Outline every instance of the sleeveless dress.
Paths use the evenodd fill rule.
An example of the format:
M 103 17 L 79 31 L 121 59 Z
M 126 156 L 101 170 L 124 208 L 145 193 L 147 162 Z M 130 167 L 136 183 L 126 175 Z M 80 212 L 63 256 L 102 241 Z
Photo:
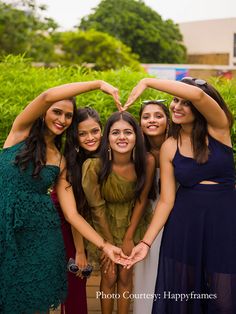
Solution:
M 66 263 L 64 251 L 64 245 L 61 232 L 59 216 L 50 198 L 50 189 L 54 183 L 59 173 L 59 167 L 52 165 L 46 165 L 42 170 L 38 179 L 32 178 L 32 163 L 23 171 L 14 164 L 15 157 L 24 145 L 24 141 L 11 147 L 3 149 L 0 154 L 0 167 L 1 171 L 0 182 L 0 314 L 12 314 L 12 313 L 23 314 L 46 313 L 49 308 L 56 308 L 64 299 L 66 295 Z
M 157 273 L 157 267 L 159 258 L 160 246 L 162 235 L 162 230 L 158 235 L 150 248 L 148 256 L 142 261 L 134 265 L 134 274 L 133 289 L 133 293 L 135 296 L 133 304 L 133 313 L 138 314 L 151 313 L 153 300 L 153 296 L 154 292 Z M 156 199 L 153 202 L 151 199 L 152 210 L 154 211 L 157 203 L 159 199 L 159 192 Z M 156 175 L 157 185 L 159 182 L 159 167 L 156 170 Z
M 181 155 L 178 147 L 173 160 L 174 169 L 176 178 L 180 185 L 178 189 L 174 206 L 164 229 L 161 247 L 157 282 L 155 291 L 156 299 L 153 304 L 152 313 L 159 314 L 236 314 L 236 196 L 234 170 L 233 150 L 209 135 L 209 149 L 210 153 L 208 161 L 203 164 L 197 164 L 194 159 Z M 204 180 L 217 182 L 219 184 L 199 184 Z
M 116 245 L 121 246 L 126 231 L 129 225 L 134 205 L 134 198 L 136 181 L 129 181 L 125 178 L 116 174 L 115 172 L 111 172 L 106 181 L 101 186 L 98 182 L 100 167 L 100 158 L 90 158 L 84 162 L 82 170 L 82 185 L 89 206 L 91 210 L 92 219 L 91 223 L 95 229 L 103 238 Z M 151 219 L 151 209 L 148 205 L 140 221 L 135 233 L 134 242 L 137 243 L 142 238 Z M 88 255 L 88 261 L 94 265 L 97 270 L 99 269 L 99 256 L 100 254 L 95 246 L 89 243 L 87 247 Z
M 61 314 L 88 314 L 87 307 L 86 284 L 86 278 L 81 279 L 71 272 L 67 271 L 67 275 L 68 291 L 67 297 L 63 304 L 61 304 Z M 51 194 L 52 199 L 54 204 L 58 211 L 61 221 L 61 228 L 66 252 L 67 260 L 70 258 L 75 258 L 76 251 L 73 237 L 71 229 L 71 225 L 66 221 L 58 200 L 57 195 L 55 189 Z

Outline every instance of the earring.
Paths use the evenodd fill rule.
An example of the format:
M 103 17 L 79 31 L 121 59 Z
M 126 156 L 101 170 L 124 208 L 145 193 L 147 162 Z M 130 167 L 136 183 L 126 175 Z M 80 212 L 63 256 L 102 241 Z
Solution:
M 132 151 L 132 160 L 135 161 L 136 153 L 136 148 L 135 145 Z
M 108 158 L 110 162 L 112 159 L 112 152 L 110 146 L 108 149 Z
M 80 150 L 78 145 L 76 148 L 75 146 L 75 150 L 78 154 Z

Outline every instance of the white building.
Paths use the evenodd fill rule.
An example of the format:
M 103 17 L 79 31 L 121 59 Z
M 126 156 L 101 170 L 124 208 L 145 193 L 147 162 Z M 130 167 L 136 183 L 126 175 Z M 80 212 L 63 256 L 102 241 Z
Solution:
M 225 19 L 220 19 L 200 21 L 188 22 L 179 24 L 180 30 L 183 36 L 184 43 L 187 48 L 188 57 L 188 63 L 228 65 L 229 66 L 236 66 L 236 18 L 227 18 Z

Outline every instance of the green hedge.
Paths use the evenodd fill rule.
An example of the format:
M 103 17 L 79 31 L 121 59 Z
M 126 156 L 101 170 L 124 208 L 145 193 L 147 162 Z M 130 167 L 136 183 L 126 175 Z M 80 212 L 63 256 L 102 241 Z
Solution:
M 96 72 L 80 67 L 75 67 L 37 68 L 31 66 L 30 60 L 25 59 L 21 56 L 7 56 L 0 64 L 0 84 L 1 88 L 0 99 L 0 148 L 2 146 L 16 115 L 34 98 L 43 91 L 51 87 L 62 84 L 75 81 L 84 81 L 98 79 L 104 80 L 119 88 L 122 103 L 125 102 L 131 90 L 140 79 L 148 75 L 143 72 L 135 72 L 128 68 L 123 68 L 117 71 Z M 103 124 L 109 115 L 116 110 L 114 103 L 111 97 L 99 91 L 93 91 L 88 93 L 77 96 L 77 106 L 83 106 L 88 105 L 93 107 L 100 113 Z M 231 81 L 216 79 L 211 79 L 211 83 L 218 89 L 230 107 L 235 117 L 236 113 L 236 80 Z M 152 89 L 147 89 L 140 98 L 130 109 L 131 113 L 138 117 L 139 108 L 140 102 L 144 99 L 149 99 L 166 98 L 169 103 L 172 97 Z M 236 150 L 236 122 L 232 131 L 234 147 Z

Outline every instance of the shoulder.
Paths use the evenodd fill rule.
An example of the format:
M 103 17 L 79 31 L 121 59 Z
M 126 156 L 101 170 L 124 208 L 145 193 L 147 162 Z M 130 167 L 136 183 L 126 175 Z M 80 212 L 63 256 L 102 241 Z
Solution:
M 100 158 L 87 158 L 89 159 L 85 160 L 82 166 L 82 169 L 83 173 L 88 171 L 90 170 L 94 170 L 92 171 L 98 172 L 100 170 L 101 164 Z
M 172 137 L 169 137 L 162 145 L 160 150 L 160 154 L 163 158 L 163 156 L 167 158 L 171 161 L 172 161 L 175 155 L 177 148 L 177 140 Z

